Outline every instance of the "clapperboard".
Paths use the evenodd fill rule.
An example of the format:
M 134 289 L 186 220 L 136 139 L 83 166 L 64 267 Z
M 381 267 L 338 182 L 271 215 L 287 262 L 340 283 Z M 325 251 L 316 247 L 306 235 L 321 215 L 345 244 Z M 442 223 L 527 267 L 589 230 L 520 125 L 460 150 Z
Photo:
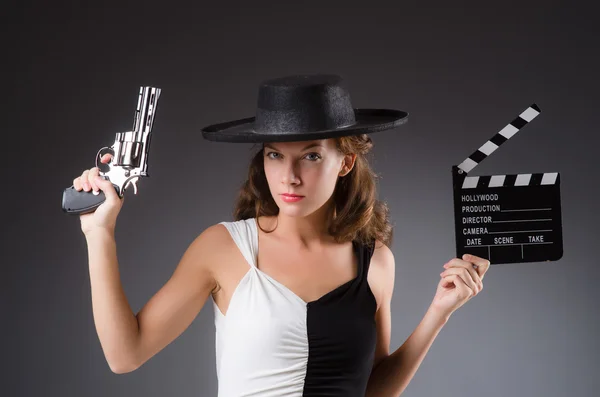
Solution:
M 459 165 L 452 167 L 453 181 L 456 251 L 459 258 L 466 253 L 488 259 L 492 265 L 498 264 L 549 261 L 561 259 L 563 252 L 560 193 L 560 176 L 559 172 L 505 175 L 471 176 L 467 175 L 482 161 L 539 115 L 541 111 L 537 105 L 533 104 L 507 125 Z

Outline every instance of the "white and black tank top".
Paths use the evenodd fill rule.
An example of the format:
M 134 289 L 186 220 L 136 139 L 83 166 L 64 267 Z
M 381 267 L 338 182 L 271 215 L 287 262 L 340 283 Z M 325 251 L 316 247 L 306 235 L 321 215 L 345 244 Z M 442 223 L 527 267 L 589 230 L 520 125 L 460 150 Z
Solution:
M 216 336 L 216 357 L 219 397 L 277 397 L 290 396 L 305 397 L 314 396 L 341 397 L 364 396 L 373 363 L 376 341 L 376 327 L 375 323 L 376 301 L 367 281 L 368 270 L 374 247 L 352 242 L 358 261 L 357 277 L 329 292 L 317 300 L 306 302 L 282 284 L 257 268 L 256 263 L 258 248 L 258 226 L 255 218 L 232 222 L 220 222 L 227 228 L 249 265 L 248 271 L 241 280 L 233 293 L 226 315 L 222 313 L 214 301 Z

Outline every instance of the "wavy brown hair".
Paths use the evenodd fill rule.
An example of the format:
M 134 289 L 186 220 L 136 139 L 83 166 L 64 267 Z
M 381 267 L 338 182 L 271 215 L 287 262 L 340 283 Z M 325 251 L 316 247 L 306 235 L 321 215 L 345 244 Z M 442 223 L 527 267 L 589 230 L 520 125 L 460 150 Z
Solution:
M 333 200 L 334 211 L 329 211 L 329 231 L 336 241 L 340 243 L 354 240 L 364 244 L 372 244 L 376 239 L 390 247 L 393 239 L 393 228 L 389 220 L 389 209 L 386 203 L 376 198 L 377 193 L 376 182 L 379 177 L 372 169 L 367 158 L 373 145 L 372 140 L 367 134 L 358 135 L 335 138 L 337 150 L 344 155 L 356 153 L 357 155 L 353 169 L 346 175 L 338 178 L 333 195 Z M 233 216 L 236 221 L 262 216 L 276 216 L 280 212 L 270 192 L 264 169 L 264 148 L 261 148 L 254 156 L 251 161 L 247 179 L 239 190 L 239 194 L 235 203 Z

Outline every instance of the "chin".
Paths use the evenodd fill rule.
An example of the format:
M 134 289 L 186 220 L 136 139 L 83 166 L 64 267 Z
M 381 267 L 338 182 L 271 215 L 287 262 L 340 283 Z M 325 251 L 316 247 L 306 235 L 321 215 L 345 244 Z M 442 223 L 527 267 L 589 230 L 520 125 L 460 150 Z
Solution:
M 278 206 L 280 214 L 291 218 L 298 217 L 298 218 L 307 217 L 319 210 L 323 206 L 315 205 L 308 202 L 292 204 L 283 202 L 275 201 Z
M 284 204 L 279 206 L 279 213 L 288 217 L 304 217 L 310 215 L 313 211 L 308 210 L 310 209 L 300 207 L 300 206 L 292 208 L 286 203 L 282 203 Z
M 308 215 L 314 211 L 314 209 L 311 209 L 310 203 L 306 202 L 298 203 L 287 203 L 279 199 L 275 201 L 279 209 L 279 213 L 286 216 L 291 217 L 303 217 Z M 303 200 L 301 201 L 306 201 L 306 198 Z

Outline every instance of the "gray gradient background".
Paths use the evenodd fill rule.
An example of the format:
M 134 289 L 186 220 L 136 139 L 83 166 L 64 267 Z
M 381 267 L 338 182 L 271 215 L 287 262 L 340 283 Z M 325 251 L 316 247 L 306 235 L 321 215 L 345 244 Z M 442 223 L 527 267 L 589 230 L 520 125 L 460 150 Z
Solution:
M 304 2 L 248 2 L 182 7 L 170 2 L 139 2 L 139 6 L 111 7 L 101 2 L 85 5 L 51 2 L 11 4 L 5 50 L 9 96 L 3 119 L 10 146 L 4 176 L 5 200 L 2 241 L 2 302 L 4 339 L 2 396 L 212 396 L 216 394 L 213 312 L 208 304 L 185 333 L 134 373 L 114 375 L 106 363 L 93 325 L 86 246 L 77 220 L 60 212 L 61 192 L 79 172 L 92 166 L 96 150 L 113 141 L 115 132 L 130 129 L 139 85 L 162 87 L 150 157 L 150 177 L 141 181 L 139 196 L 129 194 L 117 230 L 118 255 L 124 288 L 135 313 L 167 281 L 188 244 L 207 226 L 230 218 L 235 193 L 244 179 L 253 146 L 205 142 L 199 131 L 203 125 L 253 115 L 257 85 L 262 79 L 293 73 L 332 72 L 347 78 L 355 107 L 395 107 L 411 112 L 409 123 L 396 130 L 374 134 L 374 168 L 381 174 L 380 197 L 389 203 L 395 228 L 396 283 L 393 304 L 392 350 L 400 346 L 415 328 L 432 300 L 443 264 L 454 256 L 451 166 L 456 165 L 534 101 L 543 113 L 477 168 L 474 175 L 561 171 L 565 255 L 560 261 L 492 266 L 484 281 L 485 290 L 455 313 L 439 335 L 404 396 L 594 396 L 600 388 L 598 290 L 598 197 L 600 193 L 598 154 L 599 31 L 594 7 L 576 2 L 373 2 L 315 5 Z

